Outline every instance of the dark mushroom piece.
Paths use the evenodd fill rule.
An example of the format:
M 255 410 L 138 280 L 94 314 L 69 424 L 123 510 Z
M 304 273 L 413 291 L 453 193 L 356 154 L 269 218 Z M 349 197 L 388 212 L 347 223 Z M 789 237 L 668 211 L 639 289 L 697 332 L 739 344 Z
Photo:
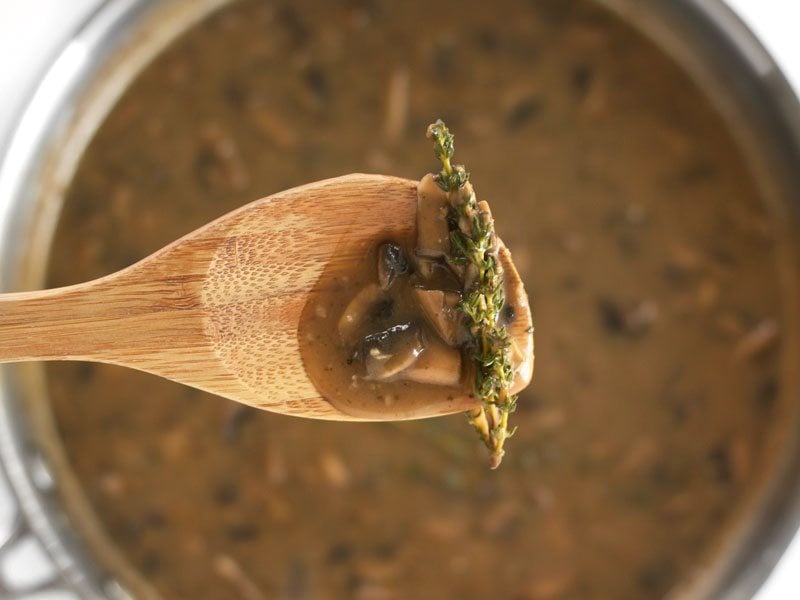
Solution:
M 378 278 L 380 286 L 383 290 L 389 289 L 397 277 L 409 273 L 409 263 L 401 247 L 393 243 L 386 243 L 381 245 L 378 251 Z
M 391 380 L 414 363 L 423 352 L 425 348 L 421 329 L 413 323 L 403 323 L 364 337 L 358 346 L 353 356 L 353 361 L 362 363 L 365 370 L 365 380 L 386 381 Z

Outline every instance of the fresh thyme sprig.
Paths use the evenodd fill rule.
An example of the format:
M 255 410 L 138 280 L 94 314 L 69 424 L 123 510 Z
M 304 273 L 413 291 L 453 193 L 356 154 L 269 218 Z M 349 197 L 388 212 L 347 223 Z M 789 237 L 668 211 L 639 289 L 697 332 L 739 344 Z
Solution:
M 474 390 L 483 404 L 468 413 L 469 421 L 477 431 L 490 452 L 490 465 L 493 470 L 499 466 L 503 458 L 505 441 L 514 434 L 508 428 L 509 414 L 515 411 L 517 397 L 510 392 L 514 379 L 514 370 L 511 357 L 511 343 L 504 325 L 499 323 L 499 316 L 505 302 L 503 280 L 503 271 L 498 258 L 498 245 L 491 213 L 486 203 L 477 201 L 467 172 L 462 165 L 451 165 L 454 149 L 453 136 L 441 119 L 428 126 L 427 137 L 433 141 L 435 154 L 444 167 L 436 177 L 437 184 L 449 194 L 450 204 L 448 222 L 450 226 L 451 260 L 464 271 L 464 293 L 459 307 L 470 334 L 468 353 L 473 360 L 475 368 Z

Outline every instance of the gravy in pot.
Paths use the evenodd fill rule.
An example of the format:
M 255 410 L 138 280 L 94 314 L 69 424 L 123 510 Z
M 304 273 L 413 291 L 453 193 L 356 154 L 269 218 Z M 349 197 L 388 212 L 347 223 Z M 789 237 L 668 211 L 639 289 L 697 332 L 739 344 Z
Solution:
M 771 463 L 765 450 L 777 395 L 780 327 L 772 232 L 744 163 L 719 117 L 683 72 L 650 43 L 589 2 L 559 0 L 479 2 L 245 2 L 226 8 L 180 39 L 135 81 L 95 137 L 70 188 L 52 255 L 49 285 L 67 285 L 116 271 L 246 201 L 307 182 L 361 170 L 418 179 L 434 160 L 419 134 L 440 115 L 457 135 L 457 157 L 466 162 L 535 303 L 537 359 L 535 382 L 522 393 L 513 421 L 519 427 L 500 470 L 489 472 L 482 448 L 460 416 L 404 423 L 356 424 L 315 422 L 262 413 L 135 371 L 88 363 L 47 365 L 53 406 L 69 459 L 110 537 L 166 598 L 511 598 L 527 600 L 662 597 L 699 567 Z

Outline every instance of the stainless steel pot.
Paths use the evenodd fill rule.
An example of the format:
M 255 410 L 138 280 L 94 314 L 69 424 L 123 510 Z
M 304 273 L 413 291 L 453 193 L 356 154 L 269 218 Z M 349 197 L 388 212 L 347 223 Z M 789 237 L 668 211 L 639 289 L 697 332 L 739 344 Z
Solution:
M 782 318 L 787 334 L 783 339 L 779 432 L 770 451 L 778 458 L 725 540 L 673 595 L 694 598 L 749 598 L 766 578 L 800 524 L 800 380 L 800 234 L 800 112 L 800 105 L 772 59 L 745 26 L 718 0 L 599 0 L 654 40 L 693 77 L 724 117 L 740 147 L 779 233 L 778 256 L 783 295 Z M 135 75 L 170 41 L 228 0 L 112 0 L 102 5 L 74 35 L 55 60 L 20 116 L 18 128 L 8 140 L 0 140 L 0 207 L 0 290 L 36 289 L 42 285 L 50 243 L 66 189 L 80 157 L 96 128 Z M 25 365 L 0 368 L 0 459 L 18 500 L 19 514 L 13 533 L 0 547 L 0 554 L 27 535 L 38 539 L 55 566 L 54 573 L 36 587 L 71 590 L 83 598 L 151 597 L 155 592 L 132 570 L 103 533 L 66 462 L 51 418 L 41 366 Z M 11 598 L 17 592 L 3 587 L 0 576 L 0 595 Z

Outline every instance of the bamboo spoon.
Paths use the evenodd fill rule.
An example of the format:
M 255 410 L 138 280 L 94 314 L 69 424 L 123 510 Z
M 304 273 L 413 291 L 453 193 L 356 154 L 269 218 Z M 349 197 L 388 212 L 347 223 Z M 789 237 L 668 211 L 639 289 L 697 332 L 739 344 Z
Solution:
M 0 294 L 0 362 L 43 360 L 81 360 L 115 364 L 145 371 L 255 407 L 280 413 L 330 420 L 365 420 L 341 412 L 321 396 L 307 375 L 301 356 L 297 332 L 301 312 L 324 267 L 331 261 L 354 260 L 360 257 L 336 255 L 342 239 L 374 240 L 391 232 L 409 234 L 415 227 L 417 195 L 415 181 L 376 175 L 350 175 L 294 188 L 248 204 L 196 230 L 126 269 L 82 284 L 42 291 Z M 415 416 L 432 416 L 463 411 L 476 405 L 475 399 L 465 396 Z M 530 327 L 530 314 L 520 327 Z

